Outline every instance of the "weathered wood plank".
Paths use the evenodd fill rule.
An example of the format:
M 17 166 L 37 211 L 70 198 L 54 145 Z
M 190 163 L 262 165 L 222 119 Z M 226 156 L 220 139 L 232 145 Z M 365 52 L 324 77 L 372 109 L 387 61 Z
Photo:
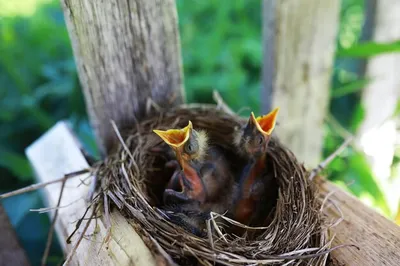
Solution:
M 133 228 L 118 212 L 112 212 L 111 217 L 112 230 L 109 242 L 102 244 L 107 232 L 105 224 L 101 218 L 91 223 L 85 238 L 81 242 L 72 261 L 71 265 L 155 265 L 155 259 Z M 60 122 L 25 150 L 27 156 L 34 169 L 39 183 L 59 178 L 68 173 L 81 170 L 89 167 L 81 151 L 78 143 L 65 122 Z M 67 245 L 65 241 L 70 234 L 75 229 L 75 225 L 85 211 L 87 205 L 85 199 L 89 188 L 87 175 L 67 179 L 60 206 L 68 206 L 59 209 L 59 218 L 56 226 L 56 230 L 66 253 L 70 251 L 85 226 L 86 221 L 84 221 L 78 232 L 72 239 L 72 244 Z M 48 186 L 43 190 L 49 207 L 56 206 L 61 188 L 61 182 Z
M 323 120 L 326 114 L 329 100 L 329 92 L 335 47 L 335 41 L 339 21 L 340 0 L 264 0 L 263 12 L 264 54 L 263 77 L 264 97 L 268 100 L 272 91 L 272 105 L 282 107 L 279 114 L 280 125 L 275 129 L 282 142 L 286 145 L 309 167 L 313 167 L 319 163 L 322 152 L 323 134 Z M 271 110 L 263 109 L 264 113 Z M 267 104 L 263 108 L 271 107 Z
M 183 78 L 179 35 L 175 0 L 99 0 L 95 1 L 87 0 L 61 0 L 80 78 L 91 123 L 96 133 L 97 141 L 102 152 L 106 154 L 112 146 L 115 139 L 115 135 L 110 126 L 110 119 L 114 119 L 119 129 L 133 124 L 144 116 L 148 107 L 148 97 L 159 106 L 172 106 L 183 102 Z
M 359 265 L 368 266 L 385 265 L 396 266 L 400 265 L 400 227 L 363 204 L 359 200 L 328 181 L 321 181 L 320 186 L 321 192 L 327 194 L 334 191 L 334 193 L 329 197 L 341 210 L 343 214 L 343 221 L 336 226 L 332 228 L 332 233 L 336 235 L 333 245 L 346 244 L 353 244 L 359 247 L 360 251 L 354 248 L 346 248 L 338 249 L 332 252 L 332 258 L 336 265 Z M 327 208 L 329 217 L 333 220 L 340 218 L 342 216 L 333 207 Z

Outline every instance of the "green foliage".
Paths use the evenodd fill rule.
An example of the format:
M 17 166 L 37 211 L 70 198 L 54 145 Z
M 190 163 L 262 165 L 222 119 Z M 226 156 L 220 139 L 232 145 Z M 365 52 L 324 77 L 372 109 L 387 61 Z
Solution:
M 357 43 L 362 33 L 363 23 L 365 19 L 364 10 L 364 0 L 342 0 L 342 7 L 340 12 L 340 16 L 338 40 L 338 49 L 344 49 L 352 46 Z
M 21 181 L 27 181 L 32 178 L 30 168 L 23 152 L 25 147 L 38 138 L 41 134 L 52 126 L 56 121 L 74 116 L 79 121 L 83 119 L 85 115 L 84 106 L 73 59 L 68 36 L 63 19 L 63 15 L 57 2 L 41 8 L 31 17 L 3 17 L 0 24 L 0 100 L 1 110 L 0 121 L 1 125 L 0 138 L 0 174 L 2 178 L 2 189 L 10 189 L 15 187 L 18 181 L 11 178 L 10 174 L 19 177 Z
M 250 106 L 253 110 L 258 110 L 260 105 L 259 95 L 260 91 L 261 63 L 262 59 L 261 48 L 261 1 L 247 0 L 232 1 L 228 0 L 214 1 L 196 1 L 195 5 L 191 1 L 177 0 L 181 40 L 187 98 L 189 102 L 212 102 L 212 90 L 218 90 L 224 99 L 233 109 L 237 110 L 244 106 Z
M 400 41 L 396 41 L 389 43 L 385 43 L 367 42 L 358 44 L 350 47 L 346 49 L 342 49 L 337 52 L 337 56 L 342 57 L 350 57 L 367 58 L 383 54 L 393 53 L 400 52 Z
M 354 81 L 353 81 L 341 86 L 342 87 L 337 88 L 333 88 L 331 92 L 331 97 L 333 98 L 337 98 L 345 96 L 353 93 L 358 92 L 371 82 L 369 79 L 359 79 Z
M 9 169 L 13 175 L 17 176 L 20 180 L 24 180 L 28 179 L 28 180 L 32 177 L 32 173 L 31 168 L 25 157 L 20 154 L 13 152 L 0 150 L 0 166 Z

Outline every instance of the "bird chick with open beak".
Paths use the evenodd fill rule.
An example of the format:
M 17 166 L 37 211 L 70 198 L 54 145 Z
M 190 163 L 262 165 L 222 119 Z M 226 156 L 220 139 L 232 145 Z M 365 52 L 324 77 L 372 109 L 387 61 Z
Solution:
M 266 157 L 268 144 L 271 138 L 271 135 L 276 123 L 277 114 L 280 108 L 276 108 L 268 114 L 263 116 L 255 117 L 253 111 L 247 123 L 242 129 L 238 131 L 235 137 L 235 144 L 239 151 L 243 156 L 247 162 L 243 170 L 240 174 L 238 182 L 238 189 L 234 201 L 233 217 L 237 221 L 247 225 L 253 221 L 259 213 L 265 203 L 264 197 L 265 189 L 268 184 L 268 179 L 266 176 Z
M 232 202 L 231 197 L 226 197 L 227 194 L 232 194 L 230 190 L 233 188 L 233 176 L 229 168 L 229 163 L 225 158 L 222 151 L 217 147 L 213 145 L 209 145 L 207 134 L 203 131 L 194 130 L 190 120 L 187 127 L 180 129 L 171 129 L 166 131 L 154 130 L 174 151 L 181 170 L 180 172 L 176 172 L 171 180 L 179 179 L 181 192 L 167 187 L 164 193 L 164 203 L 167 205 L 172 205 L 175 210 L 179 212 L 182 207 L 191 209 L 202 214 L 198 217 L 205 217 L 203 213 L 215 212 L 222 213 L 228 210 Z
M 164 131 L 160 130 L 154 130 L 154 132 L 164 140 L 174 151 L 179 165 L 180 165 L 181 171 L 175 172 L 171 181 L 178 179 L 182 192 L 167 188 L 164 194 L 172 195 L 178 199 L 185 201 L 190 199 L 194 199 L 200 202 L 205 202 L 206 196 L 205 187 L 203 181 L 199 175 L 200 173 L 200 165 L 198 162 L 202 161 L 205 155 L 207 146 L 207 138 L 205 132 L 193 130 L 192 124 L 189 120 L 189 125 L 181 129 L 172 129 Z

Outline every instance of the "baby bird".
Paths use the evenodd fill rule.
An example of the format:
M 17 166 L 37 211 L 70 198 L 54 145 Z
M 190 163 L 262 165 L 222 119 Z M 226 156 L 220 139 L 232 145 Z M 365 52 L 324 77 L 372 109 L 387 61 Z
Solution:
M 206 134 L 203 132 L 198 132 L 193 130 L 192 124 L 189 120 L 189 125 L 182 129 L 171 129 L 166 131 L 154 130 L 154 132 L 164 140 L 173 150 L 175 152 L 176 158 L 182 171 L 176 171 L 172 177 L 171 182 L 178 178 L 182 191 L 180 192 L 171 189 L 167 189 L 165 193 L 173 195 L 178 199 L 184 200 L 194 199 L 200 202 L 204 202 L 206 198 L 205 186 L 199 175 L 200 166 L 199 162 L 203 161 L 206 152 L 207 140 Z
M 201 203 L 217 201 L 221 196 L 221 189 L 227 188 L 227 184 L 232 184 L 233 180 L 232 174 L 229 168 L 229 165 L 222 152 L 217 146 L 209 145 L 209 141 L 206 132 L 199 130 L 194 130 L 190 120 L 187 127 L 180 129 L 171 129 L 166 131 L 154 130 L 154 132 L 162 138 L 175 152 L 177 161 L 182 171 L 176 175 L 173 179 L 178 178 L 182 190 L 181 194 L 175 194 L 177 196 L 182 199 L 194 199 Z M 165 192 L 174 194 L 175 193 L 167 190 Z
M 239 151 L 245 158 L 247 162 L 239 177 L 239 187 L 234 200 L 234 205 L 233 216 L 235 220 L 247 225 L 256 219 L 260 211 L 261 205 L 265 205 L 265 189 L 269 180 L 266 176 L 266 157 L 267 147 L 271 137 L 272 132 L 275 126 L 277 115 L 279 108 L 277 108 L 266 115 L 255 118 L 253 111 L 245 127 L 238 131 L 235 137 L 235 144 Z
M 164 203 L 173 207 L 179 213 L 183 207 L 186 210 L 191 208 L 198 213 L 197 217 L 205 217 L 204 213 L 215 212 L 222 213 L 228 210 L 232 201 L 230 197 L 226 197 L 226 195 L 231 195 L 231 189 L 233 189 L 233 176 L 229 168 L 229 165 L 222 152 L 218 147 L 209 144 L 207 134 L 203 131 L 194 130 L 190 120 L 187 127 L 180 129 L 171 129 L 166 131 L 154 130 L 154 132 L 162 138 L 175 152 L 177 161 L 182 171 L 176 171 L 171 179 L 170 183 L 175 184 L 178 179 L 181 191 L 178 191 L 172 188 L 167 188 L 164 193 Z

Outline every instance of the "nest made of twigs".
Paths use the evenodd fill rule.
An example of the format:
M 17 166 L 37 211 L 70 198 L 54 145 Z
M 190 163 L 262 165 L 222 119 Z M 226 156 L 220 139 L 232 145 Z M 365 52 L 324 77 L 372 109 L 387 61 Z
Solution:
M 275 207 L 270 214 L 270 222 L 261 229 L 251 229 L 257 232 L 257 236 L 253 239 L 222 233 L 213 219 L 208 222 L 208 237 L 201 238 L 187 232 L 181 227 L 169 221 L 157 208 L 160 203 L 160 196 L 166 184 L 167 179 L 172 173 L 166 173 L 162 166 L 165 161 L 162 156 L 156 155 L 149 150 L 161 141 L 151 130 L 160 129 L 185 127 L 190 119 L 196 129 L 207 130 L 212 142 L 218 143 L 234 155 L 232 132 L 246 121 L 232 113 L 228 113 L 212 105 L 191 105 L 158 112 L 150 118 L 141 122 L 127 134 L 116 132 L 121 142 L 115 153 L 93 167 L 95 175 L 99 181 L 99 190 L 103 204 L 107 205 L 104 209 L 109 210 L 109 203 L 121 210 L 126 217 L 133 220 L 139 232 L 153 251 L 164 256 L 169 263 L 188 264 L 195 264 L 199 262 L 206 265 L 213 265 L 217 263 L 225 265 L 273 264 L 296 265 L 325 265 L 331 242 L 328 238 L 328 234 L 321 211 L 321 201 L 318 197 L 314 184 L 307 178 L 309 174 L 290 151 L 273 138 L 269 144 L 267 161 L 271 164 L 271 169 L 276 182 L 275 192 L 277 196 Z M 233 222 L 226 218 L 224 222 L 228 223 Z

